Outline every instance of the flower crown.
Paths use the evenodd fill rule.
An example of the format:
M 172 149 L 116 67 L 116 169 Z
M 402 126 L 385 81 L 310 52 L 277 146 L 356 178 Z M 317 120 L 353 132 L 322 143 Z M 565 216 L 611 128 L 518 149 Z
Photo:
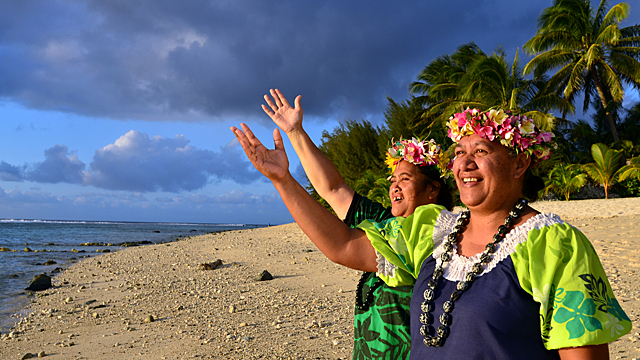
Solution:
M 522 114 L 513 116 L 510 111 L 498 110 L 489 110 L 485 112 L 468 108 L 463 112 L 454 114 L 448 121 L 448 137 L 457 144 L 462 137 L 475 134 L 491 141 L 497 140 L 503 145 L 514 150 L 518 153 L 525 153 L 532 157 L 532 161 L 536 163 L 541 160 L 546 160 L 550 157 L 551 148 L 555 148 L 555 143 L 551 141 L 555 134 L 548 132 L 542 132 L 533 121 Z
M 415 165 L 420 166 L 436 165 L 443 176 L 447 173 L 447 167 L 450 162 L 449 152 L 442 151 L 441 146 L 432 139 L 428 141 L 420 140 L 413 138 L 410 140 L 405 140 L 401 139 L 395 142 L 392 139 L 392 145 L 387 151 L 385 162 L 390 170 L 390 173 L 393 174 L 399 162 L 403 160 Z

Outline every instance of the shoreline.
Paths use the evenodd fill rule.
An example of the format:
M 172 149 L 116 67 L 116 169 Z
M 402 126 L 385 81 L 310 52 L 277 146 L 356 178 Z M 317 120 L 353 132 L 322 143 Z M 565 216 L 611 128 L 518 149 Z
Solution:
M 0 284 L 0 331 L 5 332 L 13 322 L 11 315 L 20 311 L 29 300 L 30 292 L 24 291 L 35 275 L 42 274 L 53 276 L 61 269 L 67 269 L 78 261 L 104 253 L 114 252 L 130 246 L 143 246 L 153 243 L 166 243 L 193 236 L 223 231 L 256 228 L 258 225 L 235 226 L 238 224 L 207 224 L 130 222 L 86 221 L 63 221 L 36 219 L 36 220 L 2 221 L 3 237 L 0 242 Z
M 353 345 L 353 313 L 355 290 L 360 272 L 331 263 L 293 223 L 256 229 L 237 230 L 198 236 L 176 242 L 129 248 L 81 260 L 53 278 L 54 288 L 37 293 L 23 310 L 12 339 L 4 331 L 1 336 L 0 359 L 20 359 L 26 352 L 36 354 L 42 351 L 51 359 L 119 359 L 123 357 L 134 359 L 224 358 L 229 359 L 263 358 L 350 359 Z M 637 278 L 640 271 L 640 231 L 636 224 L 640 214 L 640 197 L 621 199 L 536 202 L 530 205 L 541 212 L 554 212 L 584 232 L 596 248 L 620 304 L 634 323 L 633 331 L 609 346 L 611 358 L 640 358 L 638 318 L 640 314 L 640 282 Z M 200 270 L 200 264 L 213 262 L 222 259 L 224 266 L 213 270 Z M 268 270 L 275 278 L 269 281 L 254 281 L 263 270 Z M 151 314 L 154 322 L 145 322 Z

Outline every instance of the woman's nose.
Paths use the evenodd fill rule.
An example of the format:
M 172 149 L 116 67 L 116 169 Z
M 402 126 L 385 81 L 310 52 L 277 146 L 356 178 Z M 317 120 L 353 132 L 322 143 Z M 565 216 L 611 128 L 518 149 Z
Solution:
M 456 158 L 456 162 L 458 166 L 462 169 L 475 169 L 478 167 L 477 166 L 475 162 L 475 157 L 473 154 L 469 154 L 464 156 Z

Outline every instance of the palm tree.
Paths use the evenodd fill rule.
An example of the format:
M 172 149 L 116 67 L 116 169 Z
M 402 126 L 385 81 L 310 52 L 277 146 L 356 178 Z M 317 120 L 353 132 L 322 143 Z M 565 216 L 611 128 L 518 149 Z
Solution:
M 549 85 L 564 96 L 568 101 L 573 102 L 576 94 L 584 92 L 583 112 L 587 110 L 591 101 L 591 97 L 597 94 L 606 113 L 614 141 L 620 141 L 611 109 L 611 103 L 621 103 L 624 96 L 623 81 L 640 88 L 640 24 L 619 29 L 619 23 L 629 16 L 630 6 L 626 3 L 616 4 L 607 11 L 607 0 L 601 0 L 599 7 L 594 11 L 589 0 L 555 0 L 554 5 L 544 10 L 538 20 L 538 29 L 536 35 L 525 44 L 524 49 L 530 54 L 535 56 L 524 68 L 525 75 L 532 72 L 537 77 L 559 68 L 549 80 Z
M 631 178 L 640 179 L 640 157 L 630 159 L 626 165 L 621 166 L 620 161 L 623 155 L 623 150 L 610 149 L 607 145 L 600 143 L 592 145 L 591 152 L 595 163 L 592 163 L 583 165 L 583 169 L 593 180 L 602 185 L 605 191 L 605 198 L 608 198 L 609 189 L 616 183 Z
M 423 114 L 423 123 L 431 124 L 445 122 L 452 113 L 468 107 L 484 110 L 495 107 L 512 110 L 518 113 L 524 113 L 535 120 L 537 124 L 547 131 L 553 126 L 554 117 L 547 112 L 554 110 L 573 113 L 573 106 L 561 97 L 547 90 L 546 82 L 543 76 L 533 79 L 525 79 L 520 68 L 517 51 L 513 63 L 508 63 L 504 50 L 500 47 L 489 57 L 473 43 L 462 45 L 454 54 L 440 57 L 429 64 L 419 75 L 419 81 L 410 84 L 410 92 L 422 95 L 416 97 L 416 101 L 420 101 L 427 107 Z
M 461 46 L 451 55 L 443 55 L 430 62 L 418 75 L 418 80 L 409 85 L 410 93 L 417 95 L 413 101 L 425 109 L 421 115 L 422 121 L 415 125 L 427 124 L 431 126 L 435 124 L 444 124 L 450 115 L 460 108 L 459 99 L 459 83 L 466 74 L 469 66 L 475 59 L 487 56 L 475 43 L 471 42 Z
M 575 164 L 570 164 L 558 163 L 549 173 L 548 177 L 545 181 L 545 196 L 550 191 L 561 194 L 568 202 L 570 198 L 571 193 L 578 191 L 581 187 L 585 185 L 587 181 L 587 175 L 583 173 L 580 166 Z

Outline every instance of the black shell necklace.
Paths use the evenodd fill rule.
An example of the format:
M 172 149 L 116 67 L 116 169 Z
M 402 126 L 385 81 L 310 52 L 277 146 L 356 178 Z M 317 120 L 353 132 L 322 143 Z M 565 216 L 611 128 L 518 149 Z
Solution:
M 443 266 L 451 260 L 454 246 L 463 230 L 469 222 L 470 214 L 468 210 L 461 213 L 452 231 L 443 244 L 444 252 L 441 256 L 441 264 L 436 266 L 432 277 L 427 284 L 427 288 L 423 294 L 425 300 L 421 305 L 422 314 L 420 316 L 420 333 L 423 337 L 423 343 L 428 346 L 441 347 L 449 335 L 454 304 L 461 296 L 463 292 L 469 289 L 476 277 L 484 271 L 485 265 L 491 261 L 496 250 L 496 245 L 503 241 L 515 219 L 519 217 L 528 202 L 521 197 L 505 219 L 504 225 L 499 226 L 497 233 L 493 237 L 493 241 L 487 244 L 478 261 L 472 265 L 472 270 L 465 275 L 464 280 L 458 282 L 448 301 L 444 302 L 443 307 L 444 311 L 439 318 L 441 325 L 434 331 L 433 323 L 434 319 L 433 315 L 435 291 L 439 281 L 444 275 Z
M 367 292 L 366 297 L 363 297 L 363 289 L 364 285 L 369 277 L 370 272 L 363 272 L 357 286 L 356 297 L 356 307 L 357 309 L 365 312 L 368 311 L 373 302 L 373 292 L 382 284 L 382 280 L 378 277 L 376 281 L 372 284 Z

